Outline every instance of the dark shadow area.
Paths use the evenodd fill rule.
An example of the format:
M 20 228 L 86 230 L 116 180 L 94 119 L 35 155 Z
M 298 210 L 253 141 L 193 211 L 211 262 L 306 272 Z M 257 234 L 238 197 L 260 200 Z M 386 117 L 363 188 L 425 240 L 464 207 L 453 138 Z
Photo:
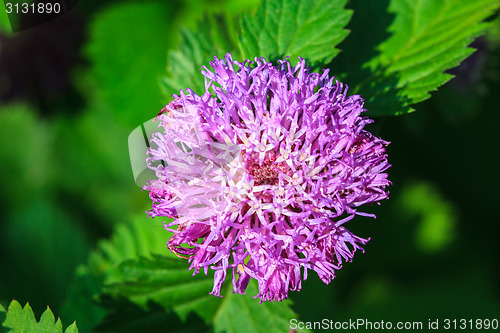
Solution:
M 78 223 L 82 225 L 89 233 L 89 238 L 96 242 L 101 238 L 109 238 L 113 232 L 109 228 L 109 224 L 107 224 L 104 217 L 96 213 L 93 208 L 93 205 L 87 197 L 81 195 L 81 191 L 73 190 L 66 188 L 59 188 L 55 196 L 55 200 L 59 203 L 63 210 L 69 214 L 75 214 L 78 218 Z
M 187 333 L 208 332 L 210 327 L 206 325 L 202 319 L 196 314 L 191 312 L 184 321 L 173 311 L 167 311 L 159 305 L 151 301 L 147 305 L 147 310 L 144 309 L 124 298 L 117 299 L 107 296 L 101 299 L 101 305 L 112 311 L 95 329 L 95 332 L 104 333 L 118 332 L 123 333 L 149 332 L 153 333 L 158 332 L 180 332 Z
M 394 19 L 394 15 L 387 11 L 389 0 L 377 1 L 365 1 L 355 0 L 349 2 L 347 6 L 354 11 L 352 18 L 347 27 L 351 32 L 339 46 L 341 51 L 329 66 L 332 75 L 351 87 L 348 94 L 360 94 L 365 100 L 365 107 L 368 111 L 367 115 L 374 116 L 380 116 L 394 114 L 408 108 L 404 106 L 409 102 L 408 98 L 398 93 L 402 88 L 396 88 L 400 78 L 395 74 L 389 76 L 380 74 L 385 73 L 385 68 L 377 68 L 372 70 L 364 66 L 367 62 L 378 55 L 377 47 L 390 36 L 388 29 Z
M 0 91 L 0 103 L 19 102 L 27 102 L 39 110 L 40 114 L 45 116 L 58 113 L 67 114 L 69 109 L 71 115 L 77 114 L 85 105 L 85 99 L 78 90 L 72 77 L 76 66 L 82 66 L 86 63 L 80 53 L 80 49 L 86 39 L 85 26 L 85 21 L 78 11 L 73 10 L 61 16 L 32 28 L 13 33 L 8 35 L 0 33 Z
M 369 77 L 359 84 L 352 85 L 356 88 L 349 92 L 352 94 L 359 94 L 365 99 L 365 103 L 364 107 L 367 111 L 366 115 L 373 117 L 391 116 L 401 114 L 410 109 L 410 104 L 411 100 L 401 92 L 405 90 L 404 86 L 398 88 L 399 79 L 398 75 L 394 73 L 390 75 L 376 75 L 377 72 L 383 73 L 386 68 L 378 68 L 376 73 L 371 73 Z
M 329 66 L 333 74 L 338 75 L 340 79 L 344 80 L 354 86 L 359 84 L 372 74 L 368 69 L 361 70 L 363 64 L 378 54 L 376 47 L 390 36 L 387 30 L 395 16 L 387 12 L 389 4 L 389 0 L 372 1 L 354 0 L 348 2 L 347 7 L 354 11 L 350 22 L 347 27 L 351 32 L 342 43 L 338 46 L 341 50 L 339 54 L 332 62 Z

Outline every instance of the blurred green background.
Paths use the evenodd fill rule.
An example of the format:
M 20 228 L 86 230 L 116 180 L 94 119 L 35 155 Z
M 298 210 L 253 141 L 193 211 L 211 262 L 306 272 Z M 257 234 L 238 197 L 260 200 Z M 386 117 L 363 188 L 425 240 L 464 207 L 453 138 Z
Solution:
M 204 13 L 224 11 L 235 13 L 254 10 L 259 1 L 214 0 L 164 1 L 106 1 L 87 0 L 79 2 L 73 10 L 49 23 L 13 34 L 3 11 L 0 15 L 0 301 L 5 307 L 14 298 L 23 304 L 29 301 L 38 317 L 48 304 L 57 316 L 74 301 L 70 292 L 77 266 L 84 264 L 99 240 L 109 238 L 115 226 L 137 216 L 167 237 L 159 219 L 148 220 L 143 212 L 151 201 L 134 183 L 128 158 L 127 136 L 137 125 L 153 117 L 169 100 L 161 91 L 159 82 L 166 73 L 167 50 L 178 47 L 180 27 L 194 28 Z M 353 263 L 346 264 L 332 284 L 327 286 L 311 273 L 301 292 L 292 292 L 293 308 L 305 322 L 327 318 L 338 321 L 360 318 L 373 320 L 412 321 L 440 318 L 500 318 L 500 262 L 498 241 L 500 226 L 496 203 L 500 186 L 498 125 L 500 121 L 498 94 L 500 90 L 500 23 L 498 19 L 492 30 L 473 45 L 479 50 L 452 73 L 458 76 L 434 94 L 431 99 L 416 106 L 416 112 L 405 116 L 377 119 L 372 131 L 393 143 L 387 148 L 392 166 L 389 172 L 392 183 L 390 200 L 368 209 L 378 215 L 376 220 L 360 217 L 349 223 L 349 229 L 363 237 L 371 237 L 364 254 L 358 253 Z M 74 319 L 70 310 L 65 323 Z

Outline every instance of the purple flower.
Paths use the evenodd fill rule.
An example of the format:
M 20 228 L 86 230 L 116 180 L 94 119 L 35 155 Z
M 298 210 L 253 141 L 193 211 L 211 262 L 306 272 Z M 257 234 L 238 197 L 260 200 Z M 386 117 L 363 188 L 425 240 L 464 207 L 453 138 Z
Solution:
M 206 274 L 209 268 L 215 270 L 213 295 L 219 296 L 228 271 L 232 274 L 233 292 L 243 294 L 251 278 L 258 280 L 260 301 L 280 301 L 288 297 L 288 290 L 301 290 L 301 280 L 307 278 L 308 270 L 314 270 L 325 283 L 329 284 L 344 261 L 351 261 L 356 250 L 369 241 L 351 233 L 344 225 L 356 215 L 376 217 L 357 210 L 359 206 L 388 198 L 386 186 L 390 184 L 384 171 L 389 167 L 384 147 L 389 144 L 363 129 L 372 120 L 359 116 L 363 110 L 363 99 L 358 95 L 347 96 L 347 87 L 329 77 L 327 69 L 322 74 L 310 72 L 302 58 L 294 68 L 286 59 L 275 66 L 262 58 L 240 63 L 227 54 L 223 60 L 215 58 L 210 64 L 214 71 L 202 67 L 206 90 L 200 97 L 190 90 L 182 92 L 157 117 L 162 130 L 153 135 L 148 162 L 163 161 L 154 169 L 157 177 L 145 186 L 153 202 L 149 215 L 176 218 L 167 228 L 178 225 L 168 243 L 169 249 L 179 256 L 188 259 L 195 274 L 202 268 Z

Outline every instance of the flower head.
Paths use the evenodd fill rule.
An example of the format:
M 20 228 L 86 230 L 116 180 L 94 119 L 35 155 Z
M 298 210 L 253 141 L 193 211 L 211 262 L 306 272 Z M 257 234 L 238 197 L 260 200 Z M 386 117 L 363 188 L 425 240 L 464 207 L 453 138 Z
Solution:
M 239 63 L 228 54 L 222 59 L 215 58 L 210 64 L 213 70 L 203 67 L 206 90 L 200 97 L 190 90 L 180 93 L 157 118 L 162 129 L 153 135 L 149 161 L 163 161 L 154 168 L 157 177 L 145 186 L 153 202 L 149 215 L 173 217 L 177 220 L 165 226 L 174 233 L 167 245 L 176 255 L 188 258 L 195 275 L 201 269 L 207 274 L 209 268 L 215 270 L 213 295 L 219 296 L 228 271 L 232 275 L 233 292 L 243 294 L 251 278 L 258 280 L 260 301 L 279 301 L 287 298 L 289 290 L 301 290 L 301 280 L 307 278 L 308 270 L 314 270 L 325 283 L 329 283 L 344 261 L 351 261 L 355 252 L 368 241 L 351 233 L 344 225 L 356 215 L 375 216 L 357 210 L 363 204 L 377 202 L 388 197 L 385 187 L 390 184 L 384 172 L 389 166 L 384 148 L 388 143 L 367 132 L 363 127 L 373 121 L 360 115 L 363 110 L 363 99 L 358 95 L 347 96 L 347 87 L 328 76 L 329 72 L 311 73 L 302 58 L 294 68 L 286 58 L 275 66 L 262 58 Z

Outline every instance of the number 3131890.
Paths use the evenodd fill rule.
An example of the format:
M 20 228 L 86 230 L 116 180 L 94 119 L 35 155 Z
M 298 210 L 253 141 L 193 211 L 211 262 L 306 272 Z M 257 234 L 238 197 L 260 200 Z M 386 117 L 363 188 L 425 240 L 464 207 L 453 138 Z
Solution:
M 471 319 L 468 320 L 464 319 L 445 319 L 443 328 L 446 330 L 450 329 L 455 330 L 459 329 L 460 330 L 471 329 L 482 330 L 482 329 L 486 330 L 491 329 L 496 330 L 499 326 L 498 319 L 475 319 L 477 320 Z
M 61 7 L 60 3 L 39 3 L 38 4 L 32 3 L 5 3 L 6 9 L 7 14 L 15 13 L 16 14 L 26 14 L 30 13 L 37 14 L 35 13 L 42 14 L 58 13 L 61 11 Z

